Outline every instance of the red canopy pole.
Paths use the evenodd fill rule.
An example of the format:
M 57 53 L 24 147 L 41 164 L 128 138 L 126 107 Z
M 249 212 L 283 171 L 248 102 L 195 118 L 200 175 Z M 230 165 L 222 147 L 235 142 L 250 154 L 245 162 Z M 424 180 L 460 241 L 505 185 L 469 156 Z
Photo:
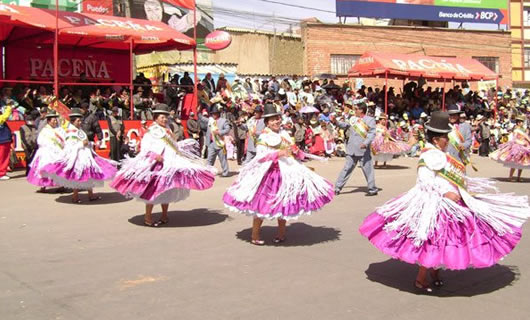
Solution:
M 385 114 L 388 114 L 388 72 L 389 71 L 385 72 Z
M 53 56 L 54 54 L 54 94 L 57 99 L 59 99 L 59 89 L 58 68 L 58 53 L 59 39 L 58 35 L 59 29 L 59 17 L 58 19 L 59 9 L 58 11 L 59 1 L 57 0 L 55 2 L 56 9 L 55 12 L 55 24 L 56 22 L 55 30 L 54 51 Z
M 444 77 L 443 81 L 444 80 L 443 84 L 443 88 L 442 105 L 442 109 L 444 112 L 446 108 L 445 107 L 445 99 L 446 91 L 445 93 L 446 89 L 446 80 Z
M 134 88 L 133 84 L 134 72 L 134 60 L 133 51 L 134 41 L 135 40 L 131 39 L 130 44 L 130 51 L 129 49 L 130 57 L 130 80 L 129 87 L 130 93 L 129 93 L 130 113 L 130 120 L 134 120 L 134 107 L 133 94 Z
M 196 4 L 195 2 L 194 11 L 194 30 L 193 34 L 195 43 L 195 46 L 193 50 L 194 68 L 194 93 L 193 98 L 196 104 L 196 109 L 198 109 L 198 96 L 197 87 L 198 83 L 197 64 L 197 17 L 196 8 Z M 196 110 L 197 114 L 198 110 Z

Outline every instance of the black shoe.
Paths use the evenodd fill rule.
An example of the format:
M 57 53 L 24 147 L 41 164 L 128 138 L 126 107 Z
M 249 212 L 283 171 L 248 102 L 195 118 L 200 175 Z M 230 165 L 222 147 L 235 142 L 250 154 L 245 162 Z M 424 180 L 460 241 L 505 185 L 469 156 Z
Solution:
M 337 197 L 340 193 L 340 191 L 339 190 L 335 190 L 334 193 Z
M 374 196 L 378 195 L 378 191 L 370 191 L 365 195 L 368 196 Z

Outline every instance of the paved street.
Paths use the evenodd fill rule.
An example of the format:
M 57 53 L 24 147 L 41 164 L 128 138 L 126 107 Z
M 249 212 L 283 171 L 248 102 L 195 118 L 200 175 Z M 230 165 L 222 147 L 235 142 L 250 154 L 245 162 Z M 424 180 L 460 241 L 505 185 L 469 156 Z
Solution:
M 289 224 L 286 244 L 279 247 L 272 245 L 275 223 L 264 223 L 263 238 L 269 242 L 264 248 L 249 245 L 251 218 L 223 210 L 221 198 L 224 191 L 234 178 L 219 178 L 211 190 L 193 193 L 187 202 L 170 205 L 170 225 L 159 229 L 143 227 L 143 203 L 127 200 L 107 187 L 100 189 L 102 202 L 72 205 L 69 195 L 35 193 L 36 189 L 25 181 L 21 171 L 11 174 L 19 178 L 0 183 L 0 319 L 342 319 L 530 319 L 530 228 L 525 224 L 526 233 L 516 250 L 499 265 L 489 269 L 442 273 L 447 285 L 433 297 L 417 295 L 412 287 L 417 267 L 392 260 L 381 254 L 357 232 L 362 219 L 385 201 L 408 189 L 414 184 L 417 159 L 399 159 L 392 162 L 390 168 L 376 171 L 376 183 L 382 190 L 378 197 L 364 197 L 365 181 L 360 170 L 356 169 L 344 192 L 320 212 Z M 487 159 L 475 157 L 481 176 L 505 178 L 509 170 Z M 334 159 L 327 163 L 309 163 L 318 173 L 334 181 L 342 167 L 344 159 Z M 502 191 L 530 194 L 530 173 L 524 171 L 525 183 L 498 182 Z

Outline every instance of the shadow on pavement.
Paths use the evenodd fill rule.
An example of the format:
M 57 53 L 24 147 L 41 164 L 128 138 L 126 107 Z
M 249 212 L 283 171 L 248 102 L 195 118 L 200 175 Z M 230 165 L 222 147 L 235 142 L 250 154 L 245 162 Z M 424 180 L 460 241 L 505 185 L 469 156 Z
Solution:
M 430 295 L 440 297 L 470 297 L 478 295 L 487 294 L 498 290 L 510 285 L 514 282 L 518 280 L 520 275 L 519 270 L 516 266 L 495 265 L 489 268 L 481 269 L 470 269 L 459 271 L 441 270 L 440 275 L 445 284 L 441 289 L 435 289 Z M 415 278 L 418 270 L 418 266 L 406 263 L 396 260 L 391 259 L 386 261 L 378 263 L 372 263 L 365 272 L 369 280 L 375 282 L 403 291 L 416 294 L 425 294 L 414 287 Z
M 94 194 L 96 196 L 100 196 L 102 199 L 94 201 L 88 201 L 88 193 L 85 191 L 79 191 L 79 199 L 83 202 L 75 205 L 100 205 L 113 204 L 125 202 L 132 200 L 125 197 L 121 194 L 117 192 L 99 192 L 95 191 Z M 55 199 L 56 202 L 68 204 L 72 204 L 72 198 L 71 194 L 67 195 L 61 196 Z
M 218 210 L 212 210 L 204 208 L 201 208 L 188 211 L 168 211 L 169 222 L 161 226 L 160 228 L 170 228 L 193 227 L 213 225 L 221 223 L 229 219 L 229 216 L 225 214 L 221 214 L 222 211 Z M 133 217 L 127 221 L 133 224 L 144 227 L 144 213 Z M 155 206 L 153 213 L 153 221 L 157 221 L 160 217 L 160 210 L 160 206 Z
M 298 223 L 288 224 L 287 226 L 286 241 L 277 245 L 272 242 L 277 233 L 277 226 L 263 226 L 261 229 L 261 239 L 265 241 L 265 245 L 269 245 L 289 247 L 294 246 L 309 246 L 326 242 L 340 240 L 341 231 L 337 229 L 321 226 L 311 226 L 304 223 L 296 222 Z M 236 237 L 240 240 L 250 242 L 252 229 L 249 228 L 236 233 Z
M 516 179 L 516 175 L 513 181 L 511 180 L 507 177 L 498 177 L 492 178 L 490 179 L 496 180 L 501 182 L 514 183 L 530 183 L 530 179 L 528 178 L 521 177 L 521 182 L 517 182 Z

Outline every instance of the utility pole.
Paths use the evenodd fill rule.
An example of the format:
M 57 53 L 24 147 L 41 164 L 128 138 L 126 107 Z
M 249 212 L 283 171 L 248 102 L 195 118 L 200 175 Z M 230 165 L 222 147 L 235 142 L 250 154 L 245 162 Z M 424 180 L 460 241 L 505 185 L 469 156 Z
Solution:
M 270 61 L 270 72 L 273 76 L 274 74 L 274 69 L 275 71 L 274 64 L 275 59 L 276 43 L 276 27 L 275 20 L 276 20 L 275 16 L 275 12 L 273 12 L 273 36 L 272 51 Z

